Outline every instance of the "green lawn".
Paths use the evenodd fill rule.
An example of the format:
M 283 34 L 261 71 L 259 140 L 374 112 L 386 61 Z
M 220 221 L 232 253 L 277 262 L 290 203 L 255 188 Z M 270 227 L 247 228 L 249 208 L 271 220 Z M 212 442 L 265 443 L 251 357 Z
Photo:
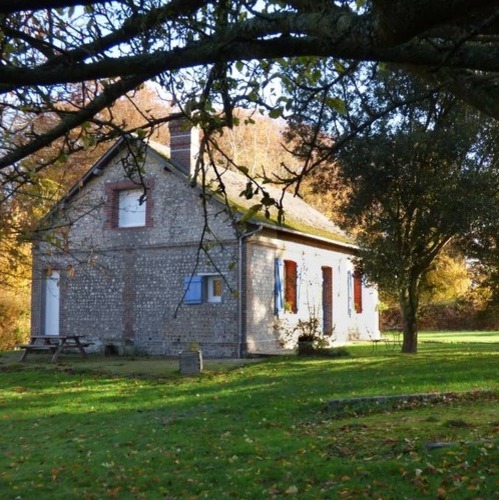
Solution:
M 63 356 L 55 367 L 36 355 L 26 365 L 16 362 L 11 353 L 0 354 L 0 498 L 215 498 L 266 498 L 295 495 L 300 498 L 494 498 L 499 490 L 497 470 L 499 417 L 497 369 L 499 358 L 499 334 L 488 342 L 422 342 L 417 356 L 402 355 L 380 345 L 374 353 L 371 345 L 349 347 L 351 356 L 344 358 L 303 358 L 284 356 L 248 363 L 210 362 L 202 376 L 180 377 L 175 361 L 152 359 L 122 359 Z M 388 408 L 365 404 L 342 415 L 327 408 L 331 398 L 448 391 L 473 391 L 468 397 L 455 396 L 442 403 L 409 404 Z
M 423 343 L 428 342 L 442 342 L 463 343 L 461 342 L 470 343 L 499 343 L 499 333 L 492 331 L 466 331 L 460 332 L 446 331 L 444 332 L 421 332 L 419 335 L 419 341 Z

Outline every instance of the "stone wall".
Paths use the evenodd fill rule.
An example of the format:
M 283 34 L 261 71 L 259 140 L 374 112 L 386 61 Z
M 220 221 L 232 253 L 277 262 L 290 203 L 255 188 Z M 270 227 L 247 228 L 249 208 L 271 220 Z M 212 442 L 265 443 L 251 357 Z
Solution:
M 216 241 L 223 243 L 206 247 L 207 254 L 199 247 L 205 220 L 204 208 L 197 190 L 189 187 L 188 182 L 177 174 L 164 169 L 165 161 L 152 154 L 147 163 L 145 174 L 149 188 L 147 202 L 152 208 L 145 227 L 119 228 L 109 222 L 114 186 L 121 186 L 125 182 L 119 156 L 108 165 L 100 176 L 92 179 L 69 203 L 63 217 L 72 222 L 67 251 L 63 253 L 46 244 L 40 244 L 34 251 L 32 331 L 37 334 L 43 332 L 43 277 L 47 269 L 60 269 L 60 333 L 73 333 L 85 335 L 86 340 L 93 342 L 93 350 L 104 352 L 106 346 L 113 346 L 117 352 L 175 355 L 194 341 L 199 343 L 206 356 L 236 356 L 238 351 L 237 294 L 232 293 L 237 289 L 237 242 L 230 224 L 217 203 L 211 203 L 207 208 L 210 230 L 204 243 Z M 222 273 L 225 280 L 222 303 L 183 304 L 184 278 L 192 274 L 213 274 Z
M 120 228 L 116 222 L 117 190 L 131 186 L 124 173 L 122 161 L 127 152 L 122 152 L 100 167 L 98 176 L 91 177 L 81 190 L 65 203 L 65 209 L 52 219 L 54 227 L 69 223 L 70 231 L 60 231 L 61 240 L 57 247 L 42 242 L 34 248 L 32 333 L 43 333 L 43 281 L 47 270 L 60 270 L 60 333 L 83 334 L 97 352 L 107 352 L 174 355 L 194 342 L 200 345 L 206 357 L 231 357 L 246 353 L 268 353 L 281 348 L 283 335 L 293 329 L 299 320 L 315 315 L 322 321 L 322 266 L 332 268 L 332 320 L 334 331 L 330 340 L 342 344 L 351 340 L 375 338 L 379 335 L 377 326 L 376 291 L 364 288 L 364 308 L 361 314 L 355 312 L 347 284 L 353 273 L 352 251 L 326 243 L 267 229 L 244 240 L 243 287 L 239 290 L 239 244 L 230 219 L 215 199 L 203 206 L 199 190 L 191 187 L 186 177 L 172 169 L 162 157 L 152 152 L 148 155 L 143 174 L 147 191 L 145 226 Z M 299 283 L 297 315 L 286 311 L 278 316 L 274 312 L 275 262 L 276 257 L 297 262 Z M 225 280 L 222 303 L 186 304 L 183 300 L 185 277 L 195 274 L 207 282 L 208 276 L 221 273 Z M 295 342 L 288 337 L 288 348 Z M 199 245 L 204 234 L 203 249 Z M 243 320 L 239 329 L 239 314 Z

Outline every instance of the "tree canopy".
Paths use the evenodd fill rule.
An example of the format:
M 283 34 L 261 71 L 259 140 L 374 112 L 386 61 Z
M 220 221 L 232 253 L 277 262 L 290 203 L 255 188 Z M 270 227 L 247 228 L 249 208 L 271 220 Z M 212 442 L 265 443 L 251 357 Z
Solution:
M 175 116 L 169 103 L 175 102 L 188 117 L 208 131 L 252 121 L 251 116 L 234 112 L 235 107 L 259 109 L 273 118 L 290 117 L 294 120 L 294 134 L 304 125 L 309 138 L 312 124 L 315 137 L 301 151 L 304 166 L 300 170 L 291 162 L 282 169 L 292 177 L 301 177 L 332 156 L 331 142 L 341 146 L 343 136 L 349 138 L 370 126 L 380 117 L 411 100 L 433 95 L 435 88 L 444 89 L 495 120 L 499 119 L 499 6 L 497 0 L 173 0 L 85 0 L 19 0 L 15 2 L 0 1 L 0 211 L 2 215 L 0 238 L 14 259 L 23 230 L 31 225 L 33 208 L 42 209 L 59 189 L 59 185 L 48 189 L 47 184 L 77 165 L 68 178 L 77 178 L 79 160 L 68 161 L 68 156 L 132 131 L 141 137 L 158 133 L 158 128 Z M 381 63 L 371 66 L 416 75 L 427 84 L 420 94 L 392 102 L 383 111 L 362 98 L 348 102 L 348 95 L 353 85 L 360 93 L 374 75 L 364 62 Z M 140 107 L 133 93 L 148 81 L 157 84 L 157 97 L 169 105 L 158 106 L 152 98 Z M 473 241 L 486 247 L 496 228 L 493 220 L 489 226 L 479 228 Z M 112 105 L 123 99 L 129 106 L 125 113 L 118 112 Z M 334 127 L 321 126 L 334 113 Z M 9 258 L 7 264 L 15 273 L 15 260 Z M 363 120 L 358 120 L 358 108 L 363 110 Z M 496 254 L 488 259 L 495 264 Z
M 397 295 L 401 309 L 404 333 L 403 352 L 417 352 L 417 323 L 422 281 L 436 259 L 451 241 L 473 234 L 476 242 L 478 231 L 498 229 L 497 223 L 490 220 L 490 213 L 497 213 L 499 181 L 498 123 L 480 119 L 473 110 L 459 105 L 455 97 L 442 92 L 436 92 L 430 97 L 404 105 L 403 113 L 387 114 L 365 133 L 360 133 L 341 148 L 338 155 L 339 175 L 347 185 L 351 186 L 351 193 L 341 208 L 345 215 L 345 224 L 358 230 L 357 238 L 362 248 L 362 265 L 368 279 L 380 285 L 381 289 Z M 412 95 L 418 95 L 419 84 L 402 74 L 388 74 L 381 72 L 378 79 L 362 96 L 364 102 L 369 101 L 371 107 L 376 108 L 405 95 L 409 103 Z M 321 189 L 331 189 L 331 184 L 321 179 Z M 359 109 L 360 115 L 366 111 Z
M 105 120 L 99 115 L 118 98 L 149 80 L 155 80 L 190 111 L 197 108 L 205 110 L 217 99 L 225 107 L 227 124 L 231 124 L 231 104 L 259 103 L 279 115 L 282 58 L 311 56 L 341 61 L 378 61 L 394 64 L 448 89 L 487 114 L 499 119 L 499 8 L 497 0 L 334 0 L 176 0 L 110 1 L 21 0 L 0 3 L 0 78 L 2 147 L 0 165 L 2 172 L 59 138 L 66 138 L 61 154 L 79 147 L 79 143 L 68 136 L 71 130 L 92 122 L 101 128 Z M 32 127 L 32 117 L 51 111 L 59 118 L 57 124 L 41 133 Z M 149 128 L 168 118 L 149 113 L 143 124 Z

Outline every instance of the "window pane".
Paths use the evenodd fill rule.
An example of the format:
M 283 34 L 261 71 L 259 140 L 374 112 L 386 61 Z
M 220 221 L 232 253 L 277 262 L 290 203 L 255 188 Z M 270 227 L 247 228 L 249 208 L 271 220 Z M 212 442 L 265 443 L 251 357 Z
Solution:
M 222 298 L 223 288 L 223 281 L 221 277 L 216 276 L 208 277 L 208 302 L 221 302 Z
M 119 212 L 118 223 L 119 227 L 130 227 L 145 226 L 146 218 L 146 199 L 140 204 L 140 200 L 144 192 L 140 188 L 135 190 L 128 190 L 119 192 Z

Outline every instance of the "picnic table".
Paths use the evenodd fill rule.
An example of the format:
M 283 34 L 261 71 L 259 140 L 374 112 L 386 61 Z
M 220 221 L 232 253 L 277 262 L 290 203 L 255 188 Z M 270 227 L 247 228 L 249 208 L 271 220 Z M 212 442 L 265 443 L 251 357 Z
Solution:
M 78 349 L 84 358 L 87 354 L 84 348 L 89 346 L 91 344 L 80 341 L 83 336 L 79 335 L 31 335 L 29 343 L 23 344 L 18 344 L 17 347 L 24 349 L 24 351 L 19 361 L 24 361 L 30 351 L 48 351 L 53 354 L 51 360 L 52 362 L 56 362 L 63 349 Z

